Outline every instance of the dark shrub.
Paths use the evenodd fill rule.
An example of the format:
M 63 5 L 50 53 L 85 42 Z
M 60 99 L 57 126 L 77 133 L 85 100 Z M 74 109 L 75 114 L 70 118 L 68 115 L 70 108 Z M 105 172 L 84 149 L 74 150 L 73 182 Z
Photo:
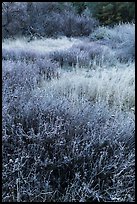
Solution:
M 63 25 L 64 35 L 68 37 L 73 36 L 87 36 L 94 31 L 95 28 L 97 27 L 98 23 L 95 19 L 90 18 L 83 15 L 84 16 L 80 16 L 73 14 L 75 13 L 69 12 L 67 13 L 65 13 L 64 16 L 62 16 L 64 20 Z
M 97 104 L 93 105 L 88 103 L 76 105 L 72 111 L 72 102 L 62 98 L 58 98 L 54 96 L 54 101 L 52 95 L 53 93 L 45 95 L 44 91 L 33 95 L 25 106 L 23 116 L 27 126 L 21 124 L 17 124 L 12 127 L 10 135 L 5 131 L 3 135 L 3 199 L 18 201 L 17 192 L 14 191 L 14 197 L 8 190 L 10 187 L 15 190 L 17 179 L 20 179 L 20 185 L 19 192 L 21 201 L 43 201 L 46 194 L 46 201 L 71 201 L 84 199 L 85 200 L 89 199 L 91 201 L 98 200 L 108 201 L 113 199 L 114 194 L 116 197 L 115 186 L 119 190 L 118 197 L 125 201 L 129 198 L 123 197 L 122 191 L 126 192 L 126 189 L 132 187 L 130 191 L 130 201 L 134 201 L 134 164 L 134 138 L 133 134 L 134 130 L 134 123 L 123 113 L 117 114 L 113 117 L 110 116 L 113 114 L 104 104 Z M 99 191 L 99 198 L 94 192 Z M 117 179 L 121 182 L 121 186 L 118 185 Z M 128 180 L 130 173 L 133 176 Z M 20 171 L 22 177 L 18 177 Z M 69 191 L 69 197 L 66 196 Z M 80 191 L 77 190 L 82 186 Z M 127 142 L 132 141 L 131 144 Z M 8 194 L 11 198 L 7 197 Z M 40 192 L 44 192 L 44 195 Z
M 30 36 L 30 41 L 34 36 L 39 37 L 43 36 L 52 37 L 57 37 L 61 35 L 69 36 L 88 36 L 95 28 L 98 24 L 97 20 L 91 18 L 84 15 L 78 15 L 73 7 L 69 3 L 47 2 L 44 3 L 42 2 L 37 3 L 33 2 L 25 2 L 22 4 L 18 2 L 3 2 L 2 18 L 2 26 L 3 38 L 7 38 L 17 36 Z
M 59 75 L 58 64 L 54 62 L 52 62 L 48 59 L 39 59 L 39 60 L 37 59 L 35 63 L 39 71 L 37 72 L 39 72 L 39 76 L 44 80 L 50 80 L 54 78 L 58 79 L 59 77 Z

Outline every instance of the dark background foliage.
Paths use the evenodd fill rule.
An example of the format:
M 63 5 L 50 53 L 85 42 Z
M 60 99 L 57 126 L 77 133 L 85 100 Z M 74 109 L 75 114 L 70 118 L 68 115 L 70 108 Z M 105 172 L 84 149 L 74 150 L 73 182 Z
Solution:
M 121 22 L 130 22 L 134 20 L 135 16 L 135 6 L 134 2 L 38 2 L 40 3 L 34 2 L 3 2 L 2 7 L 2 37 L 5 38 L 19 36 L 21 35 L 30 36 L 32 39 L 34 36 L 39 37 L 45 36 L 48 37 L 56 37 L 60 35 L 64 35 L 69 37 L 74 36 L 88 36 L 94 29 L 99 23 L 105 25 L 112 25 Z

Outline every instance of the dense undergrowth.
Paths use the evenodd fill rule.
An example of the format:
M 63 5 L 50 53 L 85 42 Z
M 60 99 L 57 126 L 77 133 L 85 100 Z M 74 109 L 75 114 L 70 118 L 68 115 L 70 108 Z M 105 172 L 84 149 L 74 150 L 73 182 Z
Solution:
M 3 167 L 2 178 L 2 196 L 3 202 L 77 202 L 100 202 L 104 201 L 123 202 L 135 202 L 135 125 L 134 120 L 135 102 L 134 45 L 134 24 L 123 24 L 113 28 L 100 27 L 87 38 L 70 39 L 64 38 L 51 40 L 47 39 L 35 40 L 30 42 L 19 40 L 12 41 L 8 40 L 3 41 L 2 60 L 2 80 L 3 84 L 2 89 L 2 134 Z M 49 45 L 49 41 L 56 45 L 53 49 Z M 66 46 L 59 49 L 59 42 Z M 120 29 L 125 33 L 121 35 Z

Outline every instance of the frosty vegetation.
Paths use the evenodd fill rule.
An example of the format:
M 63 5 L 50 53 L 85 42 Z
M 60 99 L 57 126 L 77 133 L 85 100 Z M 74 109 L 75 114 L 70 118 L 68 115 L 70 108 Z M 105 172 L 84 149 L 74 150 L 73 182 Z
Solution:
M 3 202 L 97 202 L 108 201 L 119 202 L 133 202 L 135 198 L 135 123 L 134 119 L 135 107 L 135 26 L 132 22 L 111 27 L 98 26 L 94 31 L 88 30 L 89 37 L 77 37 L 77 32 L 73 33 L 75 37 L 62 37 L 55 39 L 49 38 L 35 39 L 29 42 L 27 37 L 15 39 L 7 39 L 3 40 L 2 47 L 2 129 L 3 134 L 2 139 L 3 162 L 2 183 L 2 196 Z M 76 17 L 75 22 L 80 21 Z

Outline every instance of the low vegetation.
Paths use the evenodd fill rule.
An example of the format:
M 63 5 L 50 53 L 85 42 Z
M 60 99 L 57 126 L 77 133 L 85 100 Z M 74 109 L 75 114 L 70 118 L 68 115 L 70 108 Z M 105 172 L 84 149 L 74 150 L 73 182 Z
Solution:
M 88 37 L 77 35 L 74 31 L 74 37 L 59 37 L 55 39 L 42 37 L 31 40 L 28 36 L 16 39 L 4 39 L 2 45 L 2 146 L 2 154 L 3 158 L 2 167 L 2 202 L 99 202 L 135 202 L 135 196 L 135 88 L 135 26 L 132 22 L 125 24 L 120 24 L 113 27 L 107 27 L 101 26 L 92 30 Z M 86 17 L 81 17 L 85 22 Z M 79 21 L 77 16 L 75 22 Z M 49 4 L 48 12 L 51 5 Z

